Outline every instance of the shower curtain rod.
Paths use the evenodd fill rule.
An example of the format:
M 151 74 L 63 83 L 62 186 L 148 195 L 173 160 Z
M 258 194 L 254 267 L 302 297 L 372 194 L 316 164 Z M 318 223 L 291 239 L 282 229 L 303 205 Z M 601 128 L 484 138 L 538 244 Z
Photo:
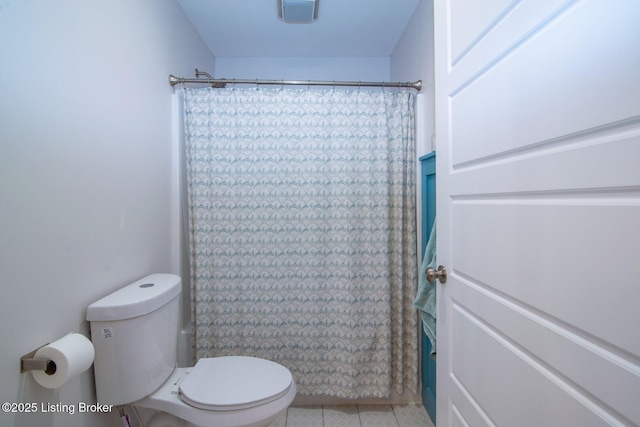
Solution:
M 228 84 L 245 84 L 268 85 L 287 85 L 310 86 L 344 86 L 367 87 L 410 88 L 419 91 L 422 89 L 422 81 L 410 82 L 372 82 L 350 81 L 332 81 L 310 80 L 266 80 L 256 79 L 252 80 L 248 79 L 218 79 L 214 78 L 206 72 L 202 72 L 197 69 L 195 70 L 196 78 L 182 78 L 169 75 L 169 84 L 171 85 L 196 83 L 201 84 L 209 84 L 215 88 L 224 88 Z M 207 78 L 201 78 L 204 74 Z

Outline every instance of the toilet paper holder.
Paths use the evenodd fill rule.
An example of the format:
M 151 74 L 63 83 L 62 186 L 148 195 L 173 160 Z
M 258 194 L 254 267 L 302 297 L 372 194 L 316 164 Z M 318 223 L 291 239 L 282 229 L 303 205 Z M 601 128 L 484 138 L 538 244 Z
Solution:
M 35 353 L 41 348 L 49 344 L 48 343 L 24 355 L 20 359 L 20 374 L 28 371 L 39 370 L 44 371 L 49 375 L 53 375 L 56 371 L 57 367 L 54 361 L 44 358 L 35 358 Z

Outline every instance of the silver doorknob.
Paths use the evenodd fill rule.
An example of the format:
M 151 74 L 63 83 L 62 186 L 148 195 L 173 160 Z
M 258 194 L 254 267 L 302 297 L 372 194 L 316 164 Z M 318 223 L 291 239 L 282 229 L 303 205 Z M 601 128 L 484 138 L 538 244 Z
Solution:
M 437 271 L 432 268 L 428 268 L 425 272 L 427 281 L 432 282 L 433 282 L 437 279 L 441 282 L 439 283 L 445 284 L 447 280 L 447 272 L 445 267 L 441 265 L 440 264 Z

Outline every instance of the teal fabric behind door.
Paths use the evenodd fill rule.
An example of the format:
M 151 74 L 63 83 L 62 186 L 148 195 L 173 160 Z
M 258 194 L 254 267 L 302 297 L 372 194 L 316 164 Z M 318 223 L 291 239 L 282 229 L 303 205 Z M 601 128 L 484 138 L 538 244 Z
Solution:
M 436 217 L 436 181 L 435 158 L 435 151 L 420 158 L 421 170 L 421 181 L 422 187 L 421 198 L 422 216 L 421 220 L 422 224 L 422 232 L 421 257 L 423 257 L 428 238 Z M 421 351 L 422 357 L 421 365 L 422 369 L 422 401 L 431 419 L 435 424 L 436 416 L 436 361 L 430 356 L 431 348 L 430 342 L 426 335 L 422 331 L 422 347 Z

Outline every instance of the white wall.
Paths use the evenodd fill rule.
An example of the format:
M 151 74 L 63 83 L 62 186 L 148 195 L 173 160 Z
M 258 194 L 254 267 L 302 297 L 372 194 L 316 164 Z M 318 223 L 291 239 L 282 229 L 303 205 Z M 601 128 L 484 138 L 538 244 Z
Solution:
M 191 76 L 195 67 L 213 71 L 216 62 L 175 1 L 135 0 L 86 1 L 82 0 L 32 1 L 4 0 L 0 5 L 0 246 L 0 282 L 3 294 L 0 300 L 0 401 L 75 404 L 96 401 L 91 369 L 54 392 L 37 386 L 30 374 L 19 374 L 19 356 L 71 332 L 89 333 L 84 311 L 91 302 L 134 280 L 152 272 L 165 272 L 174 264 L 171 246 L 177 223 L 174 217 L 172 121 L 172 90 L 166 81 L 169 74 Z M 30 414 L 0 413 L 1 426 L 112 426 L 120 423 L 115 413 L 104 415 L 91 414 L 41 413 Z
M 418 158 L 433 151 L 435 147 L 433 139 L 435 132 L 435 99 L 434 92 L 435 80 L 434 69 L 433 0 L 421 0 L 402 36 L 391 55 L 390 62 L 390 72 L 392 81 L 411 81 L 422 80 L 423 87 L 418 98 L 418 105 L 416 109 L 416 154 Z M 421 219 L 422 213 L 421 193 L 422 187 L 420 165 L 416 167 L 417 217 Z M 418 244 L 418 255 L 425 244 L 422 240 L 422 224 L 419 220 L 417 224 Z M 422 259 L 418 258 L 418 265 L 422 265 Z
M 287 80 L 343 80 L 366 81 L 389 81 L 389 67 L 389 57 L 334 57 L 330 58 L 320 57 L 266 57 L 252 58 L 230 57 L 217 57 L 216 62 L 216 70 L 215 77 L 220 78 L 230 78 Z
M 391 55 L 390 62 L 390 75 L 392 81 L 411 81 L 422 80 L 423 88 L 420 92 L 423 96 L 424 108 L 421 107 L 424 132 L 418 134 L 417 153 L 419 157 L 432 151 L 432 137 L 434 133 L 434 86 L 435 82 L 434 69 L 433 8 L 433 0 L 422 0 L 417 7 L 406 29 Z

